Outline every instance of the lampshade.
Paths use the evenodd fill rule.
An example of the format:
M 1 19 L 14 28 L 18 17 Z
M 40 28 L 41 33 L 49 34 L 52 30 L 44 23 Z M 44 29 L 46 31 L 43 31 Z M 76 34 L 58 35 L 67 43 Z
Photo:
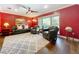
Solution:
M 32 20 L 33 22 L 37 22 L 37 20 L 35 19 Z
M 68 32 L 72 32 L 72 27 L 67 27 L 64 29 Z
M 9 25 L 9 23 L 4 23 L 4 26 L 7 28 Z

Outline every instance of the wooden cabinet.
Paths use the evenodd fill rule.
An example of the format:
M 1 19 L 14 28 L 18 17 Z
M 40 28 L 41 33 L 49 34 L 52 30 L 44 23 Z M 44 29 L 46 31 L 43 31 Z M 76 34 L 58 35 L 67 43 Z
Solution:
M 2 29 L 2 35 L 6 36 L 10 34 L 10 29 Z

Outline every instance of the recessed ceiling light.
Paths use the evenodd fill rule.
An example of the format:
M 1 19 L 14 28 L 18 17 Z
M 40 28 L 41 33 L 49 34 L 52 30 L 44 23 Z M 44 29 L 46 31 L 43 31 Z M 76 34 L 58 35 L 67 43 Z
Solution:
M 47 7 L 48 9 L 48 5 L 44 5 L 45 10 Z
M 16 13 L 18 10 L 18 9 L 14 9 Z

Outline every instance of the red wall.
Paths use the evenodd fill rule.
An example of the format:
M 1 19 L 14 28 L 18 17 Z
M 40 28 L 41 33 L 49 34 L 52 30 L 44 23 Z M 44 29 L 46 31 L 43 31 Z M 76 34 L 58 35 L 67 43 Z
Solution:
M 0 33 L 1 31 L 1 17 L 0 18 Z M 0 15 L 1 16 L 1 13 Z
M 72 27 L 74 33 L 74 37 L 77 38 L 79 38 L 79 5 L 75 5 L 61 10 L 59 11 L 60 13 L 60 34 L 62 35 L 66 35 L 66 31 L 65 30 L 64 31 L 65 27 L 69 26 Z M 73 33 L 69 33 L 71 34 Z M 72 36 L 73 35 L 71 35 L 71 36 Z
M 2 29 L 5 29 L 4 24 L 6 22 L 10 24 L 10 26 L 8 27 L 11 31 L 12 29 L 12 27 L 15 26 L 15 19 L 17 18 L 21 18 L 26 20 L 27 23 L 28 22 L 29 25 L 29 27 L 35 26 L 37 23 L 38 22 L 34 22 L 32 21 L 33 19 L 28 17 L 16 15 L 12 14 L 4 13 L 0 12 L 0 19 L 1 17 L 0 22 L 0 33 Z M 29 22 L 27 21 L 30 21 L 31 22 Z
M 34 27 L 34 26 L 38 25 L 38 19 L 36 18 L 30 18 L 32 19 L 28 20 L 28 23 L 30 27 Z M 37 21 L 33 21 L 33 19 L 35 20 Z
M 60 35 L 66 36 L 67 35 L 65 29 L 65 27 L 70 26 L 73 28 L 74 36 L 75 38 L 79 38 L 79 5 L 74 5 L 69 7 L 56 11 L 60 13 Z M 39 17 L 47 16 L 52 14 L 53 16 L 53 12 L 51 12 L 49 13 L 44 14 L 36 17 L 40 18 Z M 71 34 L 73 33 L 69 33 L 71 35 L 69 36 L 73 36 Z

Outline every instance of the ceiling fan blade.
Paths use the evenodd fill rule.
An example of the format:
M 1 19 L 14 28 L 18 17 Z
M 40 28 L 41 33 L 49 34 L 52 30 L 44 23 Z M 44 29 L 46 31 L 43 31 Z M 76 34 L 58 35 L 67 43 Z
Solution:
M 31 13 L 30 7 L 29 6 L 26 12 L 27 15 L 29 12 Z
M 19 6 L 20 6 L 27 10 L 26 13 L 27 15 L 30 11 L 30 13 L 35 12 L 33 13 L 38 13 L 38 11 L 31 10 L 31 8 L 29 7 L 25 7 L 25 6 L 20 4 Z
M 28 11 L 25 13 L 28 14 L 30 12 Z
M 31 10 L 31 12 L 39 13 L 38 12 L 38 11 Z

